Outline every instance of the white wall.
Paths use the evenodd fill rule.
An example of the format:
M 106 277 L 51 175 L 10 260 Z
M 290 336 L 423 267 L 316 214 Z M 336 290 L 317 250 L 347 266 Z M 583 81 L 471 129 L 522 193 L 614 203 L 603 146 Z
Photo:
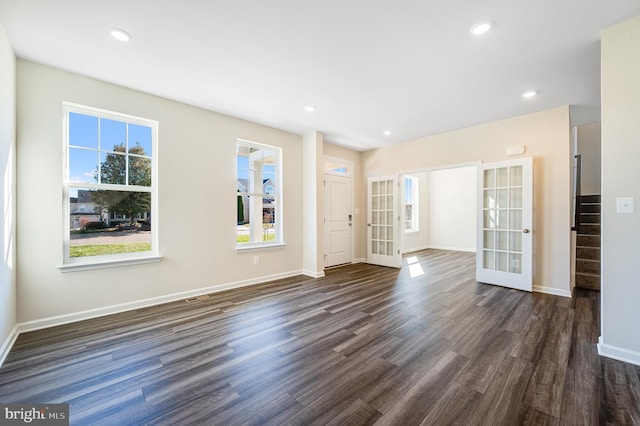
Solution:
M 582 162 L 581 183 L 581 195 L 594 195 L 601 194 L 601 126 L 599 122 L 595 124 L 582 125 L 577 127 L 577 154 L 581 155 Z
M 15 77 L 16 59 L 5 32 L 4 26 L 0 22 L 0 173 L 0 205 L 2 209 L 2 225 L 0 229 L 0 283 L 0 365 L 6 355 L 14 336 L 13 332 L 17 322 L 15 258 L 15 158 L 15 123 L 16 81 Z
M 429 246 L 433 248 L 476 252 L 476 241 L 477 233 L 476 229 L 477 167 L 460 167 L 433 171 L 429 172 L 428 210 Z
M 323 169 L 324 165 L 323 148 L 323 135 L 318 132 L 312 132 L 303 136 L 302 178 L 303 190 L 301 201 L 303 208 L 303 227 L 302 231 L 303 245 L 303 273 L 312 277 L 320 277 L 324 275 L 324 244 L 322 223 L 324 215 L 324 200 L 322 190 Z
M 300 273 L 302 268 L 302 137 L 290 133 L 193 107 L 23 60 L 17 60 L 17 155 L 18 227 L 17 231 L 18 321 L 34 327 L 135 306 L 132 302 L 151 303 L 163 297 L 180 297 L 187 294 Z M 67 101 L 159 120 L 159 211 L 158 217 L 160 252 L 164 259 L 159 263 L 77 272 L 61 273 L 58 267 L 62 262 L 62 101 Z M 237 138 L 278 146 L 283 148 L 283 210 L 285 247 L 235 253 L 236 223 L 235 143 Z M 255 255 L 260 255 L 260 264 L 252 264 Z M 56 316 L 63 316 L 48 322 L 41 320 Z
M 534 290 L 570 296 L 570 229 L 571 203 L 570 176 L 571 172 L 569 107 L 562 107 L 533 114 L 508 119 L 375 149 L 362 153 L 362 162 L 365 176 L 382 176 L 396 173 L 402 170 L 417 170 L 486 161 L 506 160 L 506 147 L 525 145 L 526 155 L 534 158 Z
M 640 16 L 602 31 L 602 222 L 602 300 L 601 318 L 602 332 L 599 348 L 604 355 L 640 364 L 640 270 L 638 263 L 640 248 L 640 41 Z M 616 214 L 616 201 L 617 197 L 633 197 L 635 201 L 635 212 L 631 214 Z

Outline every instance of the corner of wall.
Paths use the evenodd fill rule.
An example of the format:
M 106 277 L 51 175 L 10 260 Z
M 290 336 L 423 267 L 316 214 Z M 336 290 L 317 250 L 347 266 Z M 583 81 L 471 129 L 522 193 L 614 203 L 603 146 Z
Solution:
M 4 243 L 0 249 L 2 260 L 0 264 L 0 342 L 4 342 L 0 348 L 0 366 L 4 360 L 17 336 L 16 330 L 17 320 L 17 294 L 15 264 L 15 176 L 16 120 L 16 60 L 15 55 L 7 37 L 3 24 L 0 21 L 0 173 L 0 199 L 3 215 L 3 222 L 0 228 L 0 240 Z

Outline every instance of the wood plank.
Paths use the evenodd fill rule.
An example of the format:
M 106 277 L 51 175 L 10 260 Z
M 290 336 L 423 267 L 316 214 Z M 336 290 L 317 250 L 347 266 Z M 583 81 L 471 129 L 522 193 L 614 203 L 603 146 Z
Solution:
M 603 394 L 600 379 L 593 375 L 569 369 L 567 373 L 564 389 L 561 416 L 562 424 L 591 425 L 598 425 L 603 423 L 604 419 L 601 415 L 604 404 Z

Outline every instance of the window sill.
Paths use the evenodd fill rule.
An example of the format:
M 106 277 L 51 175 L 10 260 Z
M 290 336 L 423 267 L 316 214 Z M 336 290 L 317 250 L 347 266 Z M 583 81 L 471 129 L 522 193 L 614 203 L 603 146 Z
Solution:
M 417 230 L 405 230 L 404 232 L 407 234 L 415 233 L 419 233 L 420 232 L 419 229 L 415 229 Z
M 236 246 L 236 250 L 235 248 L 236 253 L 248 251 L 251 251 L 265 249 L 269 249 L 282 248 L 286 246 L 285 243 L 275 243 L 273 244 L 262 244 L 254 245 L 240 246 Z
M 62 273 L 108 268 L 142 264 L 153 263 L 157 263 L 162 260 L 162 256 L 145 256 L 147 257 L 132 258 L 114 259 L 90 262 L 72 263 L 59 266 L 58 267 Z

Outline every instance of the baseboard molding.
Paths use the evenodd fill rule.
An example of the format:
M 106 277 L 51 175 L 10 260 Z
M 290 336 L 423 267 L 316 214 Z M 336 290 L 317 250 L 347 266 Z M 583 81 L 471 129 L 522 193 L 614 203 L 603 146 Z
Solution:
M 618 347 L 606 344 L 602 342 L 602 336 L 600 336 L 599 341 L 597 345 L 599 355 L 605 357 L 628 363 L 640 366 L 640 352 L 638 352 Z
M 146 299 L 115 305 L 47 318 L 21 323 L 16 326 L 18 334 L 47 328 L 123 312 L 134 310 L 198 296 L 257 284 L 303 274 L 301 270 L 297 270 L 265 276 L 218 285 Z
M 419 251 L 424 250 L 431 248 L 431 247 L 427 245 L 428 246 L 413 247 L 405 249 L 403 249 L 401 253 L 404 255 L 405 254 Z
M 541 286 L 537 286 L 533 285 L 533 291 L 536 292 L 542 293 L 559 296 L 571 298 L 572 296 L 571 290 L 566 290 L 560 289 Z
M 469 248 L 457 247 L 447 246 L 431 245 L 425 248 L 443 250 L 455 251 L 466 252 L 471 252 L 475 253 L 476 252 L 476 248 Z
M 367 263 L 367 259 L 365 258 L 357 258 L 352 261 L 352 264 L 363 263 Z
M 325 275 L 324 271 L 317 271 L 303 270 L 302 273 L 303 275 L 314 278 L 321 278 L 325 276 Z
M 1 368 L 5 360 L 13 346 L 19 334 L 18 329 L 18 325 L 16 325 L 9 334 L 0 348 L 0 366 Z

